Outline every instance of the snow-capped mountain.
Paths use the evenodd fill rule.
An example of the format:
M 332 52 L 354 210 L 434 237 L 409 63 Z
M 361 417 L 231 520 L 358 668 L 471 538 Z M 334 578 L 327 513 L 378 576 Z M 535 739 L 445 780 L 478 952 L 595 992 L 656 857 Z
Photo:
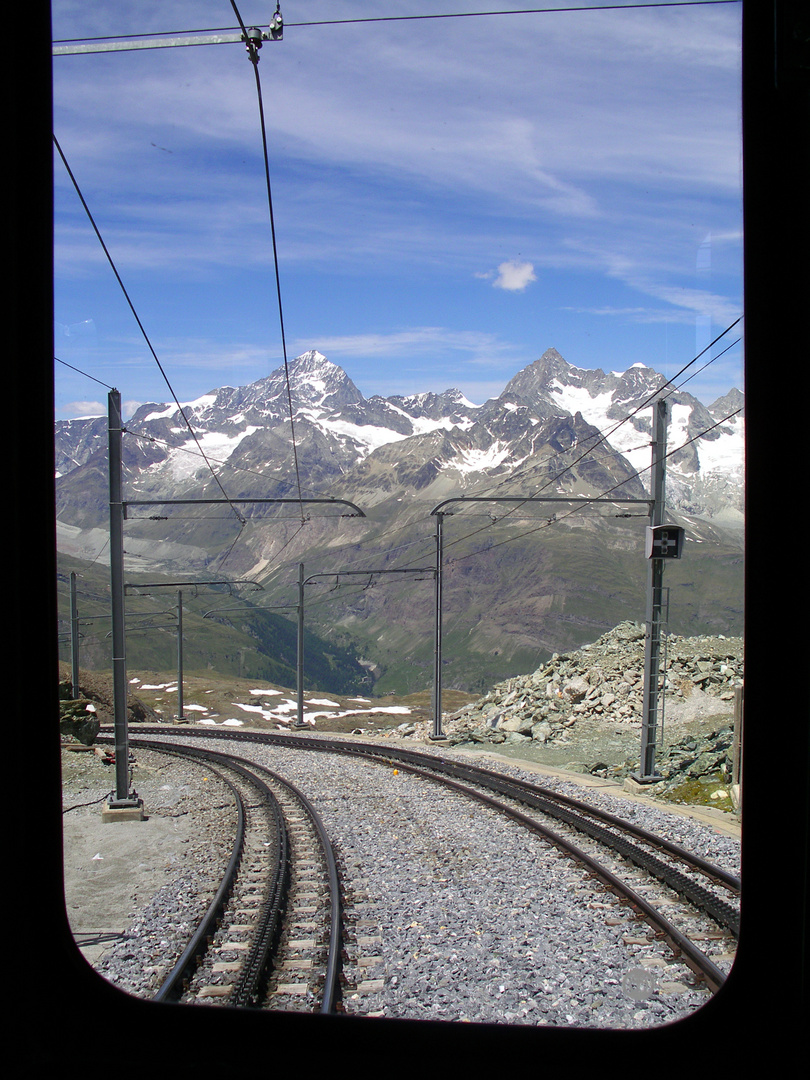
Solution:
M 143 404 L 128 422 L 127 462 L 130 483 L 154 493 L 192 487 L 210 476 L 200 451 L 216 466 L 291 481 L 293 477 L 292 431 L 306 488 L 318 488 L 339 476 L 356 483 L 383 464 L 420 464 L 415 487 L 425 487 L 427 474 L 452 473 L 469 487 L 477 480 L 507 477 L 516 470 L 540 469 L 540 459 L 592 449 L 583 468 L 593 470 L 593 461 L 610 457 L 612 469 L 640 474 L 641 483 L 647 485 L 652 399 L 666 380 L 652 369 L 637 364 L 623 372 L 580 369 L 569 364 L 552 348 L 510 380 L 499 397 L 476 406 L 454 388 L 438 394 L 365 398 L 344 371 L 313 349 L 289 362 L 289 392 L 284 368 L 246 387 L 222 387 L 184 405 L 182 414 L 175 404 Z M 734 390 L 708 408 L 682 390 L 670 394 L 671 415 L 668 450 L 678 450 L 669 460 L 671 507 L 709 516 L 721 509 L 742 508 L 743 411 L 719 426 L 715 423 L 742 407 L 742 394 Z M 63 482 L 106 450 L 106 419 L 63 421 L 56 424 L 56 470 Z M 550 475 L 561 462 L 552 460 Z
M 126 545 L 130 569 L 202 573 L 227 556 L 229 572 L 276 585 L 297 560 L 326 571 L 349 565 L 383 567 L 404 544 L 420 567 L 434 560 L 432 507 L 463 496 L 587 495 L 637 499 L 648 495 L 653 401 L 667 381 L 652 369 L 637 364 L 623 372 L 577 369 L 551 348 L 512 378 L 498 397 L 476 405 L 454 388 L 438 394 L 365 398 L 343 370 L 315 350 L 296 358 L 283 368 L 245 387 L 220 387 L 185 405 L 146 403 L 125 423 L 124 456 L 125 500 L 210 499 L 294 498 L 301 494 L 351 501 L 367 515 L 349 526 L 307 511 L 305 529 L 288 508 L 243 508 L 251 526 L 237 531 L 233 516 L 170 508 L 129 518 Z M 570 518 L 543 533 L 540 551 L 532 530 L 494 504 L 481 510 L 468 546 L 453 548 L 476 555 L 456 571 L 465 591 L 446 600 L 479 614 L 462 648 L 468 667 L 458 676 L 459 684 L 490 669 L 492 678 L 523 669 L 540 653 L 574 645 L 626 618 L 643 618 L 637 597 L 643 593 L 643 527 L 635 520 L 620 522 L 622 508 Z M 681 594 L 689 600 L 686 629 L 737 632 L 742 609 L 743 401 L 736 388 L 708 407 L 684 391 L 669 392 L 667 511 L 684 524 L 700 560 L 683 561 L 688 574 L 701 574 L 701 591 Z M 84 559 L 104 558 L 108 512 L 106 417 L 56 423 L 57 517 L 59 550 Z M 366 642 L 365 653 L 378 665 L 404 664 L 423 677 L 429 649 L 430 596 L 404 589 L 375 590 L 340 618 L 340 632 Z M 573 529 L 598 539 L 599 563 L 568 539 Z M 481 531 L 498 521 L 506 533 L 492 534 Z M 327 635 L 336 628 L 325 623 L 318 630 Z M 551 516 L 549 507 L 530 511 Z M 706 574 L 705 558 L 716 559 Z

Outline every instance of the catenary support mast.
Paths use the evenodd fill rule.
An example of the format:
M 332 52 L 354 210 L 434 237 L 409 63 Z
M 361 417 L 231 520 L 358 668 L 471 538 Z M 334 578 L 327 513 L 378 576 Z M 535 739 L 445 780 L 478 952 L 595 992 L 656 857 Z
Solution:
M 663 600 L 663 581 L 664 559 L 654 556 L 649 558 L 646 595 L 642 735 L 640 769 L 634 778 L 642 783 L 660 780 L 655 763 L 657 743 Z M 653 528 L 663 525 L 665 505 L 665 469 L 667 426 L 667 401 L 660 400 L 655 403 L 652 451 L 652 491 L 653 497 L 651 524 Z
M 129 742 L 128 737 L 124 607 L 124 560 L 123 537 L 124 507 L 122 495 L 122 438 L 123 428 L 120 391 L 112 389 L 108 396 L 109 510 L 110 579 L 111 599 L 112 647 L 116 794 L 110 796 L 108 806 L 110 811 L 123 811 L 143 806 L 129 786 Z

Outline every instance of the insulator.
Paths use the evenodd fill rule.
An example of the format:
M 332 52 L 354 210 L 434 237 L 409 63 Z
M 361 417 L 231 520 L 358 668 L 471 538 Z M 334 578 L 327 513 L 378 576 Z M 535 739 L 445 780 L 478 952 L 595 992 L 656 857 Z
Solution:
M 251 27 L 246 30 L 245 38 L 247 51 L 250 52 L 252 47 L 258 50 L 262 47 L 263 37 L 261 30 L 256 27 Z

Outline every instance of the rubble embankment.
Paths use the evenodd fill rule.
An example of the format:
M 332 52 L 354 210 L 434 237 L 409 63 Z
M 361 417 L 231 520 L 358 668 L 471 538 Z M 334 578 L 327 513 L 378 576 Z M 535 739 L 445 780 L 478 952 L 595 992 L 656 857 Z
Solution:
M 530 674 L 511 678 L 497 685 L 483 697 L 442 718 L 443 731 L 450 745 L 475 745 L 480 749 L 506 747 L 538 747 L 566 739 L 580 721 L 604 722 L 607 731 L 618 725 L 640 728 L 643 714 L 644 626 L 624 621 L 594 642 L 567 654 L 554 654 L 548 662 Z M 689 637 L 669 635 L 664 650 L 664 706 L 670 737 L 684 721 L 706 720 L 702 733 L 689 732 L 659 751 L 655 768 L 663 780 L 653 785 L 655 795 L 691 802 L 703 802 L 707 787 L 729 786 L 732 772 L 734 700 L 743 679 L 743 639 L 718 635 Z M 639 767 L 637 757 L 623 761 L 595 761 L 579 765 L 580 771 L 615 779 L 631 776 Z

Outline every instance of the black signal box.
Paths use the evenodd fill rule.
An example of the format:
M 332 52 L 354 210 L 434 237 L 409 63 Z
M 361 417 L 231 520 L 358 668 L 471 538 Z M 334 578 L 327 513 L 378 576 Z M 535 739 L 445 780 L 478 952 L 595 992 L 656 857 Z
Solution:
M 645 553 L 647 558 L 681 558 L 685 533 L 685 529 L 675 525 L 660 525 L 656 526 L 648 526 L 646 530 L 646 548 Z

